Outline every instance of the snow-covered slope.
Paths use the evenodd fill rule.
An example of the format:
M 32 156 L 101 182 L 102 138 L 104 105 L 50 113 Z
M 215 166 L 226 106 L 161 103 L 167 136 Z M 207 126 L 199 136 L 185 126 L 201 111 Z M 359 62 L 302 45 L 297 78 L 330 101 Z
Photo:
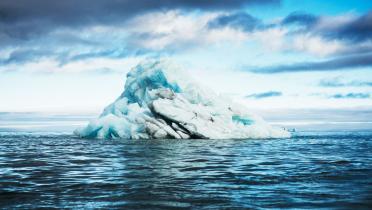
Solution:
M 103 112 L 98 119 L 91 122 L 85 128 L 76 130 L 74 133 L 80 137 L 109 139 L 110 138 L 138 139 L 161 138 L 177 138 L 181 139 L 196 138 L 217 139 L 240 138 L 272 138 L 289 137 L 289 133 L 283 129 L 271 127 L 259 117 L 248 112 L 245 107 L 239 105 L 221 98 L 216 94 L 211 91 L 201 87 L 192 80 L 192 79 L 176 66 L 167 61 L 159 60 L 147 61 L 137 66 L 128 73 L 124 91 L 116 101 L 105 108 Z

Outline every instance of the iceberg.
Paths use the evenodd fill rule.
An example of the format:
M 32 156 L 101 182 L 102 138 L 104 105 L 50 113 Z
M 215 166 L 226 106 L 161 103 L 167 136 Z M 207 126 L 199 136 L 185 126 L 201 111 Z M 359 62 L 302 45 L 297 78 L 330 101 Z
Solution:
M 221 97 L 212 91 L 198 84 L 179 67 L 168 60 L 149 60 L 141 63 L 128 72 L 123 93 L 118 97 L 116 101 L 106 107 L 98 119 L 92 121 L 85 127 L 74 131 L 75 135 L 85 138 L 116 139 L 114 138 L 131 139 L 234 139 L 257 138 L 282 138 L 290 136 L 289 132 L 281 128 L 272 127 L 257 115 L 251 113 L 243 106 Z

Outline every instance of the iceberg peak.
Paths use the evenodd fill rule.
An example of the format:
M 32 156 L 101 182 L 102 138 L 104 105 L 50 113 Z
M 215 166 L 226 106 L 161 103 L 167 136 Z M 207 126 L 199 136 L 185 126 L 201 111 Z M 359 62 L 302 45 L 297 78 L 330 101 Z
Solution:
M 103 112 L 98 119 L 92 121 L 84 128 L 75 130 L 75 135 L 88 138 L 101 138 L 105 139 L 116 138 L 132 139 L 173 138 L 181 139 L 198 138 L 214 139 L 243 138 L 271 138 L 290 137 L 289 133 L 282 129 L 272 127 L 259 117 L 248 112 L 245 107 L 239 105 L 232 102 L 228 102 L 209 90 L 200 86 L 194 81 L 180 68 L 168 60 L 149 60 L 139 64 L 130 71 L 127 75 L 124 91 L 117 100 L 105 108 Z

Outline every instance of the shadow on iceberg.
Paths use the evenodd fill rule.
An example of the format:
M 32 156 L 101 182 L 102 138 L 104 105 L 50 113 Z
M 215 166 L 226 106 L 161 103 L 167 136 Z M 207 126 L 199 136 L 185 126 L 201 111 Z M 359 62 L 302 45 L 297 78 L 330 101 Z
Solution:
M 226 100 L 209 90 L 201 87 L 197 84 L 187 75 L 176 66 L 168 61 L 162 60 L 151 60 L 140 64 L 131 70 L 127 75 L 124 92 L 121 95 L 115 102 L 106 107 L 98 119 L 91 122 L 84 128 L 75 130 L 75 135 L 86 138 L 96 138 L 109 139 L 113 138 L 134 139 L 163 139 L 167 138 L 188 139 L 220 139 L 261 138 L 275 138 L 290 137 L 289 133 L 283 129 L 272 127 L 259 117 L 248 112 L 245 107 Z

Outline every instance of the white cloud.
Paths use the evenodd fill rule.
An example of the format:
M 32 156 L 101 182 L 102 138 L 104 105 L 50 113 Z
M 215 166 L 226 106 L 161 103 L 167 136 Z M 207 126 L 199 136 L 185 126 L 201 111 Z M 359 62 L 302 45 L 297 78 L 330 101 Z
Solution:
M 325 40 L 320 37 L 307 34 L 301 34 L 293 37 L 292 45 L 292 49 L 298 51 L 308 52 L 309 53 L 318 56 L 325 56 L 329 55 L 334 54 L 343 50 L 345 50 L 346 46 L 344 44 L 337 40 Z
M 217 16 L 217 13 L 210 13 L 201 15 L 191 14 L 184 14 L 179 11 L 169 11 L 167 12 L 159 12 L 147 14 L 136 18 L 129 23 L 128 30 L 131 35 L 132 41 L 135 44 L 147 49 L 157 50 L 172 49 L 186 48 L 211 44 L 215 44 L 221 42 L 236 42 L 243 41 L 248 37 L 245 33 L 231 28 L 209 29 L 206 26 L 208 22 Z
M 266 30 L 254 32 L 253 35 L 254 38 L 259 41 L 261 45 L 265 48 L 269 50 L 279 51 L 287 48 L 288 43 L 286 41 L 286 34 L 289 30 L 282 28 L 272 28 Z

